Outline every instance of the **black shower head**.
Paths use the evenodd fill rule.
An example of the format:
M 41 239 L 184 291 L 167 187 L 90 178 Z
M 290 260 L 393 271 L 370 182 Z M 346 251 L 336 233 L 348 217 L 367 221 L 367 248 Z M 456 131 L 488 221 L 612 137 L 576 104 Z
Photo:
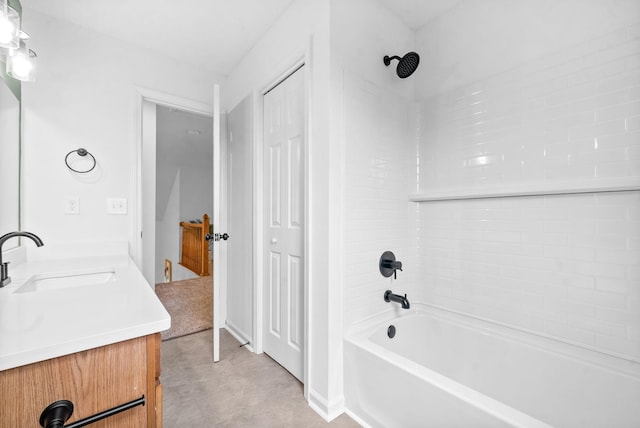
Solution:
M 385 56 L 383 60 L 385 65 L 389 67 L 391 60 L 395 59 L 399 60 L 396 71 L 398 76 L 403 79 L 408 77 L 415 72 L 419 64 L 420 58 L 418 54 L 414 52 L 409 52 L 401 58 L 397 56 Z

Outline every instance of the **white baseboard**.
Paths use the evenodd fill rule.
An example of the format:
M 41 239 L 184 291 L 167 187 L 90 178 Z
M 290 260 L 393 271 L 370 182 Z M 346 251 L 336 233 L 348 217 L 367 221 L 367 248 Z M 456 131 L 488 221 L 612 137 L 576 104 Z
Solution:
M 241 330 L 239 329 L 230 322 L 226 320 L 224 328 L 241 344 L 250 343 L 244 346 L 250 351 L 256 353 L 252 345 L 252 339 Z
M 344 397 L 334 400 L 330 403 L 323 397 L 313 390 L 309 390 L 309 406 L 326 421 L 329 422 L 344 413 L 345 408 L 344 403 Z

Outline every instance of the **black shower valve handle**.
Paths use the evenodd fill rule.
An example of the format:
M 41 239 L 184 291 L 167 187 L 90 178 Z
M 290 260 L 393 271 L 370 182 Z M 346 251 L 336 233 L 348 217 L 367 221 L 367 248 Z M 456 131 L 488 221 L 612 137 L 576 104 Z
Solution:
M 398 261 L 388 260 L 384 260 L 383 262 L 383 266 L 388 269 L 393 271 L 394 277 L 394 279 L 397 279 L 397 270 L 403 271 L 402 266 L 402 262 Z
M 397 278 L 397 270 L 403 270 L 401 261 L 396 260 L 395 255 L 390 251 L 385 251 L 380 258 L 379 263 L 379 269 L 381 274 L 385 277 L 389 278 L 392 274 L 395 280 Z

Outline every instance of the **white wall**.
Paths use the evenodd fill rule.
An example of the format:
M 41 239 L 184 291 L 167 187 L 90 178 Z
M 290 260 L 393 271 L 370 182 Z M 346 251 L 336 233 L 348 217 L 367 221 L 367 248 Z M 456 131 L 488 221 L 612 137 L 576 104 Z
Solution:
M 179 257 L 180 229 L 179 225 L 180 219 L 180 193 L 181 187 L 180 170 L 176 171 L 169 196 L 162 218 L 156 222 L 156 244 L 155 283 L 159 283 L 164 282 L 164 260 L 167 259 L 172 262 L 172 280 L 179 280 L 184 278 L 179 277 L 178 272 L 182 272 L 178 268 Z
M 254 90 L 257 94 L 308 53 L 309 100 L 310 104 L 308 177 L 309 183 L 309 243 L 307 257 L 308 296 L 309 334 L 306 338 L 310 361 L 305 382 L 310 404 L 317 412 L 330 419 L 341 413 L 343 408 L 342 383 L 342 298 L 339 250 L 341 246 L 340 240 L 330 238 L 339 235 L 341 178 L 341 164 L 335 161 L 340 149 L 336 139 L 332 138 L 329 119 L 330 91 L 329 3 L 321 0 L 297 0 L 290 7 L 230 74 L 223 94 L 223 105 L 229 110 Z
M 135 188 L 135 162 L 135 87 L 140 86 L 209 104 L 214 82 L 223 81 L 220 77 L 71 24 L 44 15 L 27 8 L 24 12 L 24 26 L 29 29 L 38 58 L 39 75 L 36 82 L 23 86 L 24 130 L 23 142 L 24 164 L 24 228 L 38 234 L 46 242 L 65 242 L 131 240 L 134 228 Z M 73 175 L 64 164 L 65 153 L 83 146 L 97 157 L 98 164 L 97 173 L 87 177 Z M 128 215 L 106 215 L 106 201 L 108 197 L 126 197 L 129 205 Z M 79 195 L 81 211 L 77 216 L 63 215 L 63 195 Z
M 514 198 L 439 202 L 421 205 L 420 262 L 422 269 L 425 301 L 448 308 L 582 345 L 637 359 L 640 355 L 638 328 L 640 324 L 640 197 L 637 192 L 624 192 L 617 194 L 608 194 Z
M 398 293 L 407 293 L 410 300 L 416 294 L 414 290 L 418 271 L 412 261 L 416 253 L 416 241 L 410 232 L 415 229 L 415 210 L 406 197 L 411 185 L 415 180 L 415 160 L 410 161 L 416 150 L 416 106 L 413 102 L 414 79 L 399 79 L 395 71 L 395 62 L 389 67 L 385 67 L 382 60 L 385 55 L 403 55 L 414 48 L 414 33 L 400 20 L 376 2 L 360 0 L 332 3 L 332 78 L 335 92 L 333 110 L 335 118 L 331 125 L 342 135 L 344 172 L 343 179 L 343 268 L 344 330 L 348 329 L 353 323 L 386 310 L 399 310 L 397 306 L 384 302 L 383 297 L 386 288 Z M 378 266 L 380 255 L 387 250 L 393 251 L 406 268 L 395 281 L 381 276 Z
M 385 89 L 347 73 L 344 80 L 344 131 L 345 145 L 344 244 L 344 324 L 345 330 L 358 321 L 387 310 L 401 311 L 398 304 L 384 302 L 383 296 L 387 288 L 398 294 L 407 293 L 410 303 L 415 297 L 419 270 L 415 258 L 418 243 L 415 238 L 416 218 L 415 204 L 408 202 L 407 195 L 412 174 L 415 181 L 415 166 L 408 160 L 415 151 L 415 106 L 413 102 L 396 94 L 391 89 Z M 382 253 L 387 250 L 392 251 L 403 264 L 404 270 L 397 272 L 397 279 L 383 277 L 379 270 L 379 260 Z
M 464 0 L 447 13 L 429 22 L 417 31 L 417 50 L 421 56 L 420 70 L 416 75 L 416 98 L 422 99 L 438 93 L 442 93 L 527 63 L 534 67 L 538 58 L 556 53 L 561 56 L 563 51 L 595 36 L 607 33 L 625 25 L 629 25 L 637 20 L 639 6 L 637 0 L 524 0 L 520 1 L 502 0 Z
M 417 92 L 420 99 L 418 192 L 486 189 L 537 185 L 551 189 L 569 188 L 576 183 L 601 184 L 614 178 L 619 183 L 640 183 L 640 3 L 634 2 L 573 1 L 516 3 L 498 0 L 489 2 L 466 2 L 417 32 L 417 51 L 434 61 L 431 67 L 420 65 Z M 419 255 L 424 301 L 630 358 L 640 359 L 640 197 L 636 191 L 619 193 L 489 199 L 419 203 Z
M 308 48 L 313 47 L 319 48 L 317 52 L 313 52 L 313 59 L 317 61 L 318 70 L 314 72 L 320 74 L 328 72 L 322 69 L 328 67 L 329 17 L 329 9 L 327 3 L 319 0 L 296 0 L 256 45 L 240 62 L 231 72 L 221 94 L 223 108 L 229 111 L 241 102 L 250 92 L 263 90 L 277 79 L 286 70 L 303 57 Z M 314 83 L 320 85 L 322 81 Z
M 180 195 L 180 217 L 182 221 L 186 221 L 202 219 L 203 214 L 207 213 L 211 219 L 213 215 L 213 168 L 189 166 L 180 166 L 180 184 L 181 188 Z
M 401 79 L 397 77 L 396 71 L 397 61 L 393 60 L 388 68 L 383 62 L 384 55 L 395 55 L 402 56 L 415 48 L 415 35 L 406 24 L 394 15 L 377 1 L 365 0 L 351 0 L 349 1 L 332 1 L 331 6 L 331 59 L 332 67 L 342 70 L 349 70 L 353 75 L 386 89 L 407 99 L 414 99 L 415 79 Z

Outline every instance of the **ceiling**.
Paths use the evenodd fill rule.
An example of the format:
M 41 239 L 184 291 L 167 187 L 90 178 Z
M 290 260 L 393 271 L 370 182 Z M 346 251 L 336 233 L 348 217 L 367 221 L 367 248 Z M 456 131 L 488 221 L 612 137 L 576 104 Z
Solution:
M 205 67 L 209 71 L 227 75 L 240 60 L 267 31 L 294 0 L 182 0 L 178 1 L 154 0 L 115 1 L 110 0 L 22 0 L 24 9 L 32 9 L 142 47 L 174 58 L 187 63 Z
M 211 167 L 213 156 L 213 118 L 164 106 L 158 105 L 156 110 L 157 154 L 159 163 L 165 164 L 206 167 Z
M 179 1 L 155 0 L 116 1 L 110 0 L 22 0 L 23 6 L 110 36 L 206 69 L 224 75 L 229 75 L 242 58 L 268 30 L 294 0 L 183 0 Z M 462 0 L 378 0 L 403 20 L 410 28 L 416 29 L 457 4 Z
M 407 24 L 412 30 L 416 30 L 435 18 L 452 8 L 463 0 L 378 0 Z

